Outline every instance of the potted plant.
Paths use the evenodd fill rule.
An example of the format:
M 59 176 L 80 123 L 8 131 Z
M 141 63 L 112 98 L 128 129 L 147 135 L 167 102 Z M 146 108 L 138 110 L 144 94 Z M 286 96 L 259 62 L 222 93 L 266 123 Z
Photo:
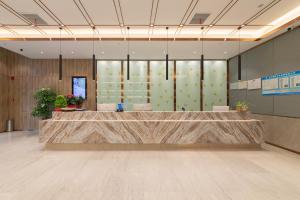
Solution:
M 248 111 L 248 107 L 249 109 L 248 104 L 245 100 L 242 104 L 241 109 L 242 112 L 244 112 Z
M 54 104 L 56 96 L 55 92 L 49 88 L 41 88 L 35 93 L 34 98 L 36 101 L 36 105 L 33 109 L 32 114 L 32 116 L 41 118 L 42 119 L 46 119 L 51 118 L 52 111 L 54 110 Z
M 62 95 L 58 95 L 56 98 L 55 103 L 55 111 L 61 111 L 61 108 L 63 108 L 67 106 L 68 105 L 66 97 Z
M 237 101 L 235 106 L 237 111 L 240 112 L 241 112 L 242 104 L 242 102 L 241 101 Z
M 75 97 L 76 103 L 76 107 L 80 109 L 80 107 L 81 109 L 84 101 L 84 98 L 81 96 L 77 96 L 79 97 Z
M 67 95 L 66 97 L 67 101 L 67 105 L 68 103 L 67 107 L 70 108 L 76 108 L 76 100 L 74 95 Z
M 244 112 L 248 111 L 248 103 L 245 101 L 238 101 L 236 104 L 236 110 L 239 112 Z

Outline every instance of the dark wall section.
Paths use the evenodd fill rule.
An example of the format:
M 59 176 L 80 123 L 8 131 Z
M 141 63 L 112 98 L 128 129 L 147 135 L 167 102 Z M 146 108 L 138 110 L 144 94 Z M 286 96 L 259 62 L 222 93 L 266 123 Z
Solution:
M 293 71 L 300 70 L 300 29 L 297 28 L 278 37 L 264 44 L 250 50 L 242 54 L 242 80 L 248 80 L 258 78 L 262 76 Z M 230 90 L 230 106 L 233 108 L 237 100 L 245 100 L 249 102 L 250 110 L 254 113 L 263 114 L 292 117 L 300 117 L 300 95 L 272 96 L 261 96 L 261 90 L 236 90 L 234 91 Z M 230 78 L 230 82 L 236 82 L 238 75 L 237 57 L 229 59 Z

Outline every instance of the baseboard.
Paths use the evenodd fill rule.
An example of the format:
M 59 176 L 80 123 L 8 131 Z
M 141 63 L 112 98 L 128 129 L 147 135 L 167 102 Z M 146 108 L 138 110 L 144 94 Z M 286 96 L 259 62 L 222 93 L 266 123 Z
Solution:
M 258 144 L 64 144 L 60 143 L 52 144 L 54 143 L 50 144 L 46 144 L 44 150 L 109 150 L 107 151 L 114 150 L 122 150 L 126 151 L 137 150 L 143 150 L 147 151 L 158 150 L 214 150 L 261 150 L 261 146 Z
M 300 152 L 294 150 L 289 148 L 284 147 L 280 145 L 275 144 L 267 141 L 265 141 L 265 143 L 276 147 L 279 148 L 280 148 L 287 151 L 298 154 L 300 155 Z

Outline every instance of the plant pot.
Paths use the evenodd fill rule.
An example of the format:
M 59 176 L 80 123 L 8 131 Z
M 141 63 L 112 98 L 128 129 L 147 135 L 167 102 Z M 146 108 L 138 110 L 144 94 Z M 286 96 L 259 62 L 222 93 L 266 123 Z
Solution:
M 242 113 L 243 112 L 247 112 L 248 110 L 248 108 L 241 108 Z
M 61 108 L 55 108 L 54 111 L 58 111 L 56 112 L 62 111 Z
M 81 104 L 76 104 L 76 108 L 81 109 L 83 104 L 84 103 L 79 103 Z
M 236 111 L 241 112 L 242 110 L 243 109 L 239 106 L 236 106 Z
M 69 108 L 76 108 L 76 105 L 71 104 L 71 105 L 66 106 Z

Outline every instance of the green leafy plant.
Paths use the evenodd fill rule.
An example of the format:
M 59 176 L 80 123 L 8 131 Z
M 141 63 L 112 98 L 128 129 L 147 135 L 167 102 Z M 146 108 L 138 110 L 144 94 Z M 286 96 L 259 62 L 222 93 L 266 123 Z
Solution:
M 76 105 L 76 99 L 74 95 L 66 95 L 66 97 L 68 105 Z
M 63 108 L 67 106 L 68 104 L 67 105 L 67 100 L 65 96 L 61 95 L 59 95 L 56 97 L 55 104 L 55 108 Z
M 248 108 L 248 103 L 245 101 L 238 101 L 236 104 L 236 110 L 239 111 L 243 111 L 243 112 L 247 111 L 249 107 Z
M 84 101 L 84 98 L 81 96 L 77 96 L 79 97 L 75 97 L 76 105 L 78 108 L 81 108 Z
M 35 93 L 34 98 L 36 101 L 36 105 L 33 109 L 32 114 L 32 116 L 41 118 L 42 119 L 46 119 L 51 117 L 52 112 L 54 109 L 54 104 L 56 97 L 56 93 L 49 88 L 41 88 Z

